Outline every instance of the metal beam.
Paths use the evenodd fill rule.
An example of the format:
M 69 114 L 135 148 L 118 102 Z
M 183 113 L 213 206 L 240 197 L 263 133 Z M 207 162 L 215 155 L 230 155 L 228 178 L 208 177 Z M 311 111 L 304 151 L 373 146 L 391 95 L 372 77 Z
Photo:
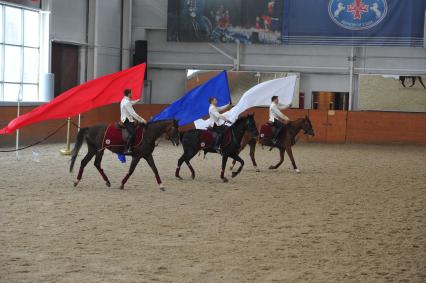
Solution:
M 233 61 L 236 59 L 237 58 L 235 58 L 224 51 L 218 47 L 211 43 L 208 43 L 209 47 L 210 46 L 218 52 L 227 58 Z

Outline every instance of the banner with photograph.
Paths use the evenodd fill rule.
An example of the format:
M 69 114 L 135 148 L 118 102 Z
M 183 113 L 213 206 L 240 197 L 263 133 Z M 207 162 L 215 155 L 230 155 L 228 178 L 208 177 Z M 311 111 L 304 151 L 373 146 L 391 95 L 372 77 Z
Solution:
M 168 21 L 167 25 L 168 29 L 167 37 L 168 41 L 199 42 L 217 42 L 230 43 L 238 41 L 244 44 L 254 43 L 265 44 L 281 44 L 281 37 L 283 6 L 283 0 L 168 0 Z
M 8 2 L 14 4 L 25 6 L 29 7 L 34 8 L 40 9 L 41 7 L 41 0 L 1 0 L 4 2 Z

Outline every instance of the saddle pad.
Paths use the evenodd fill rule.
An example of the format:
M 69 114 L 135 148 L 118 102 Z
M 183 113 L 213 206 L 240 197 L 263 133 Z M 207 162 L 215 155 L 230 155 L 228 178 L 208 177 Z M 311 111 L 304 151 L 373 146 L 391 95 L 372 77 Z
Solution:
M 202 130 L 200 134 L 200 145 L 201 149 L 210 148 L 213 146 L 214 141 L 212 132 L 209 130 Z
M 104 135 L 102 146 L 104 148 L 111 147 L 124 146 L 126 142 L 124 141 L 123 136 L 123 130 L 126 131 L 125 129 L 121 129 L 117 124 L 109 124 L 106 129 Z M 142 143 L 143 137 L 144 128 L 142 127 L 137 127 L 135 140 L 133 144 L 133 146 L 138 146 Z
M 272 124 L 268 123 L 264 124 L 263 124 L 260 129 L 260 138 L 263 139 L 270 139 L 272 136 L 272 132 L 273 128 Z

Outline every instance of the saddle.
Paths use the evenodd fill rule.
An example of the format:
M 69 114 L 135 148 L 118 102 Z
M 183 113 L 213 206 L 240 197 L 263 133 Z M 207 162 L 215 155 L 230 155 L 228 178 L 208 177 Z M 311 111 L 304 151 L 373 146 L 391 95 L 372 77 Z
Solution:
M 275 133 L 276 129 L 276 127 L 270 122 L 267 123 L 262 125 L 260 129 L 260 139 L 266 141 L 271 141 L 274 133 Z M 288 127 L 284 126 L 281 132 L 280 136 L 285 135 L 286 131 L 287 133 L 287 128 Z
M 264 140 L 270 140 L 272 138 L 274 127 L 272 123 L 268 122 L 269 123 L 263 124 L 260 128 L 260 138 Z
M 201 149 L 203 149 L 212 148 L 214 144 L 214 136 L 218 134 L 211 128 L 210 128 L 206 130 L 202 130 L 200 133 L 200 139 L 199 137 L 200 143 L 199 145 Z M 232 141 L 232 132 L 231 128 L 227 128 L 223 134 L 222 133 L 222 138 L 221 147 L 223 147 L 229 145 Z
M 129 134 L 124 125 L 124 124 L 120 123 L 109 124 L 106 129 L 104 135 L 102 146 L 103 148 L 114 147 L 125 146 Z M 138 146 L 142 143 L 144 130 L 144 126 L 138 125 L 136 127 L 136 134 L 132 146 Z

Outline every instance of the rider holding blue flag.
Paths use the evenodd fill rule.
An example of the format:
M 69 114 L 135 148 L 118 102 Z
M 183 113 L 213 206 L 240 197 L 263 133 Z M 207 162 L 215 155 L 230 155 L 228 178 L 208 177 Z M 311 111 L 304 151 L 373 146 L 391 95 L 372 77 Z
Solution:
M 226 128 L 226 127 L 223 122 L 227 122 L 231 123 L 231 122 L 227 117 L 220 113 L 221 112 L 226 110 L 230 108 L 232 104 L 228 104 L 220 107 L 217 107 L 217 99 L 214 97 L 210 97 L 209 100 L 210 105 L 209 108 L 209 113 L 210 127 L 214 128 L 213 129 L 213 132 L 216 134 L 213 148 L 217 151 L 218 151 L 219 153 L 220 149 L 221 138 Z

